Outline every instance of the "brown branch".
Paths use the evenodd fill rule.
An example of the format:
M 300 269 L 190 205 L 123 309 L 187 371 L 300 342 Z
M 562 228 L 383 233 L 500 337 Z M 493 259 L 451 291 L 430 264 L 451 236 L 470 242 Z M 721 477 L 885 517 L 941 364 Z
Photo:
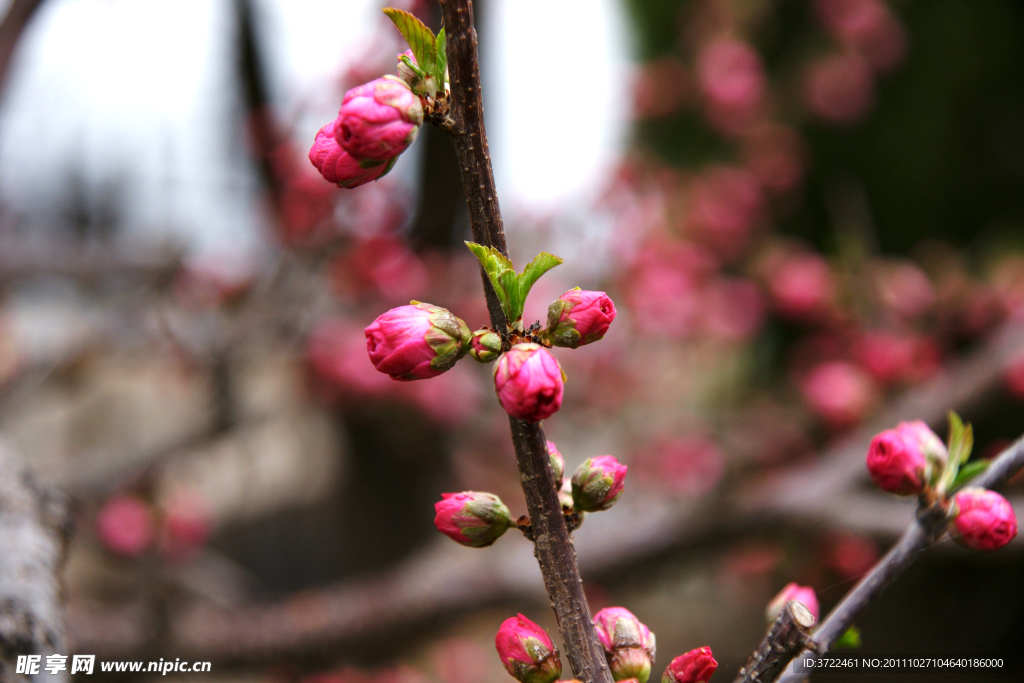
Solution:
M 611 683 L 611 677 L 582 587 L 574 549 L 565 524 L 557 494 L 560 483 L 555 482 L 550 468 L 545 436 L 541 426 L 510 417 L 510 424 L 528 510 L 535 537 L 535 551 L 558 622 L 569 662 L 575 675 L 586 683 Z M 484 125 L 476 36 L 471 0 L 442 0 L 443 21 L 448 34 L 447 53 L 451 79 L 450 113 L 454 126 L 453 138 L 468 206 L 474 240 L 508 255 Z M 497 330 L 507 330 L 505 319 L 486 274 L 481 271 L 492 326 Z
M 3 551 L 0 555 L 0 683 L 11 683 L 25 680 L 24 676 L 15 673 L 17 657 L 22 655 L 68 654 L 63 614 L 63 605 L 60 573 L 64 562 L 70 525 L 66 507 L 63 499 L 37 482 L 22 468 L 15 455 L 5 446 L 0 446 L 0 547 Z M 55 680 L 66 681 L 67 677 L 63 673 Z M 46 665 L 43 658 L 40 669 Z
M 775 679 L 795 656 L 805 648 L 810 637 L 810 630 L 814 623 L 814 617 L 804 605 L 790 600 L 771 627 L 760 645 L 750 657 L 735 679 L 734 683 L 761 683 Z
M 945 514 L 940 506 L 922 510 L 897 543 L 845 597 L 832 611 L 815 632 L 813 638 L 814 649 L 817 654 L 826 654 L 840 637 L 848 630 L 870 605 L 926 549 L 943 536 L 947 527 Z M 986 473 L 972 481 L 974 485 L 990 487 L 999 485 L 1024 468 L 1024 437 L 1021 437 L 994 460 Z M 807 673 L 790 673 L 780 679 L 780 683 L 796 683 L 806 678 Z M 771 679 L 766 679 L 766 683 L 771 683 Z

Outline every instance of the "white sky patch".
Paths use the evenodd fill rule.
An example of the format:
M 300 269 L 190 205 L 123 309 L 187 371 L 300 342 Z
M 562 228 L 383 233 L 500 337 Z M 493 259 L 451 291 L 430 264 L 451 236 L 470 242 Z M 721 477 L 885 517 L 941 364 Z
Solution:
M 622 149 L 631 104 L 628 86 L 629 50 L 626 19 L 618 0 L 488 0 L 481 42 L 487 127 L 499 194 L 507 211 L 523 208 L 531 213 L 546 213 L 570 202 L 586 202 L 594 197 Z

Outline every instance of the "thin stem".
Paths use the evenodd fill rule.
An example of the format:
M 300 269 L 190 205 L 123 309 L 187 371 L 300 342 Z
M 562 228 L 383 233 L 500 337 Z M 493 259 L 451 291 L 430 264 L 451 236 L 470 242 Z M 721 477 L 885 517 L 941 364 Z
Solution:
M 814 632 L 812 649 L 819 655 L 828 652 L 839 638 L 848 630 L 870 605 L 923 551 L 942 537 L 946 530 L 946 519 L 940 508 L 931 508 L 922 511 L 904 533 L 898 542 L 844 598 Z M 1024 436 L 998 455 L 984 473 L 970 483 L 974 486 L 993 488 L 1002 484 L 1024 467 Z M 808 673 L 788 673 L 780 679 L 780 683 L 797 683 L 807 677 Z M 771 679 L 766 679 L 766 683 L 771 683 Z
M 535 552 L 558 623 L 570 665 L 576 677 L 587 683 L 613 683 L 603 649 L 598 639 L 582 587 L 574 549 L 565 524 L 557 494 L 561 482 L 555 483 L 550 467 L 545 435 L 540 425 L 510 417 L 510 425 L 535 542 Z M 493 247 L 508 257 L 508 251 L 493 176 L 484 124 L 476 38 L 471 0 L 442 0 L 443 19 L 447 34 L 447 53 L 451 80 L 450 125 L 444 127 L 453 137 L 468 205 L 474 241 Z M 481 269 L 482 278 L 492 325 L 497 330 L 506 330 L 505 319 L 489 281 Z

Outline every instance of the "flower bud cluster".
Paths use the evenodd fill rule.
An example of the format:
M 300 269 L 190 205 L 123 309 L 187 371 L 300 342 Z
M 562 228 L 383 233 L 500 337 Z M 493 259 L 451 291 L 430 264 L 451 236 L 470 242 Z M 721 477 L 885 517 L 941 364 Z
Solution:
M 973 439 L 969 425 L 965 427 L 955 415 L 951 415 L 951 434 L 949 447 L 922 421 L 900 422 L 896 428 L 883 431 L 872 440 L 867 457 L 867 465 L 872 480 L 882 490 L 900 495 L 917 495 L 930 504 L 942 505 L 949 520 L 949 532 L 953 538 L 969 548 L 980 550 L 996 550 L 1008 544 L 1017 534 L 1018 526 L 1014 510 L 1010 503 L 998 493 L 976 486 L 961 488 L 971 477 L 966 475 L 957 477 L 970 454 Z M 984 461 L 966 466 L 979 465 L 984 469 Z
M 388 75 L 351 89 L 345 94 L 337 118 L 319 129 L 309 153 L 309 159 L 325 179 L 345 188 L 353 188 L 378 179 L 390 171 L 400 154 L 406 150 L 416 138 L 424 119 L 423 101 L 402 78 Z

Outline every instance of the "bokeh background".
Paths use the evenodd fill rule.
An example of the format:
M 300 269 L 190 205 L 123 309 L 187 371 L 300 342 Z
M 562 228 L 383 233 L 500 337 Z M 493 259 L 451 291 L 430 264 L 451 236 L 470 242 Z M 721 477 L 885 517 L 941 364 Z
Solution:
M 12 0 L 0 33 L 0 434 L 36 471 L 75 500 L 75 534 L 65 572 L 68 624 L 76 651 L 104 659 L 213 661 L 209 681 L 487 683 L 509 680 L 492 647 L 497 626 L 518 611 L 557 632 L 528 542 L 511 532 L 486 551 L 461 548 L 434 531 L 432 504 L 447 490 L 498 493 L 517 516 L 525 512 L 505 417 L 493 395 L 489 369 L 468 360 L 429 382 L 396 383 L 372 369 L 361 330 L 381 312 L 415 298 L 447 307 L 476 328 L 487 322 L 454 155 L 445 136 L 427 128 L 386 179 L 354 190 L 338 190 L 320 177 L 304 157 L 317 129 L 332 119 L 345 90 L 394 70 L 401 39 L 374 0 Z M 1024 431 L 1024 9 L 1013 0 L 479 0 L 476 4 L 491 150 L 513 259 L 520 266 L 542 249 L 566 258 L 533 289 L 526 317 L 544 320 L 547 304 L 572 286 L 608 291 L 620 313 L 603 342 L 556 353 L 569 378 L 563 410 L 544 424 L 571 469 L 592 455 L 612 454 L 630 466 L 625 495 L 612 511 L 589 516 L 575 538 L 591 608 L 625 605 L 658 635 L 657 678 L 672 656 L 709 644 L 722 664 L 715 680 L 732 678 L 764 633 L 764 604 L 790 580 L 813 586 L 827 611 L 910 522 L 914 503 L 872 490 L 862 466 L 870 435 L 903 419 L 922 418 L 943 435 L 950 408 L 975 424 L 975 458 L 989 458 Z M 927 552 L 861 621 L 864 653 L 975 654 L 1008 658 L 1005 670 L 959 672 L 949 680 L 1020 681 L 1008 663 L 1024 641 L 1023 543 L 983 556 L 946 541 Z M 437 29 L 440 13 L 432 0 L 395 0 Z M 941 674 L 907 671 L 869 674 L 872 681 L 937 681 Z M 819 676 L 822 681 L 869 680 L 863 671 Z M 1020 513 L 1024 497 L 1019 480 L 1006 491 Z

